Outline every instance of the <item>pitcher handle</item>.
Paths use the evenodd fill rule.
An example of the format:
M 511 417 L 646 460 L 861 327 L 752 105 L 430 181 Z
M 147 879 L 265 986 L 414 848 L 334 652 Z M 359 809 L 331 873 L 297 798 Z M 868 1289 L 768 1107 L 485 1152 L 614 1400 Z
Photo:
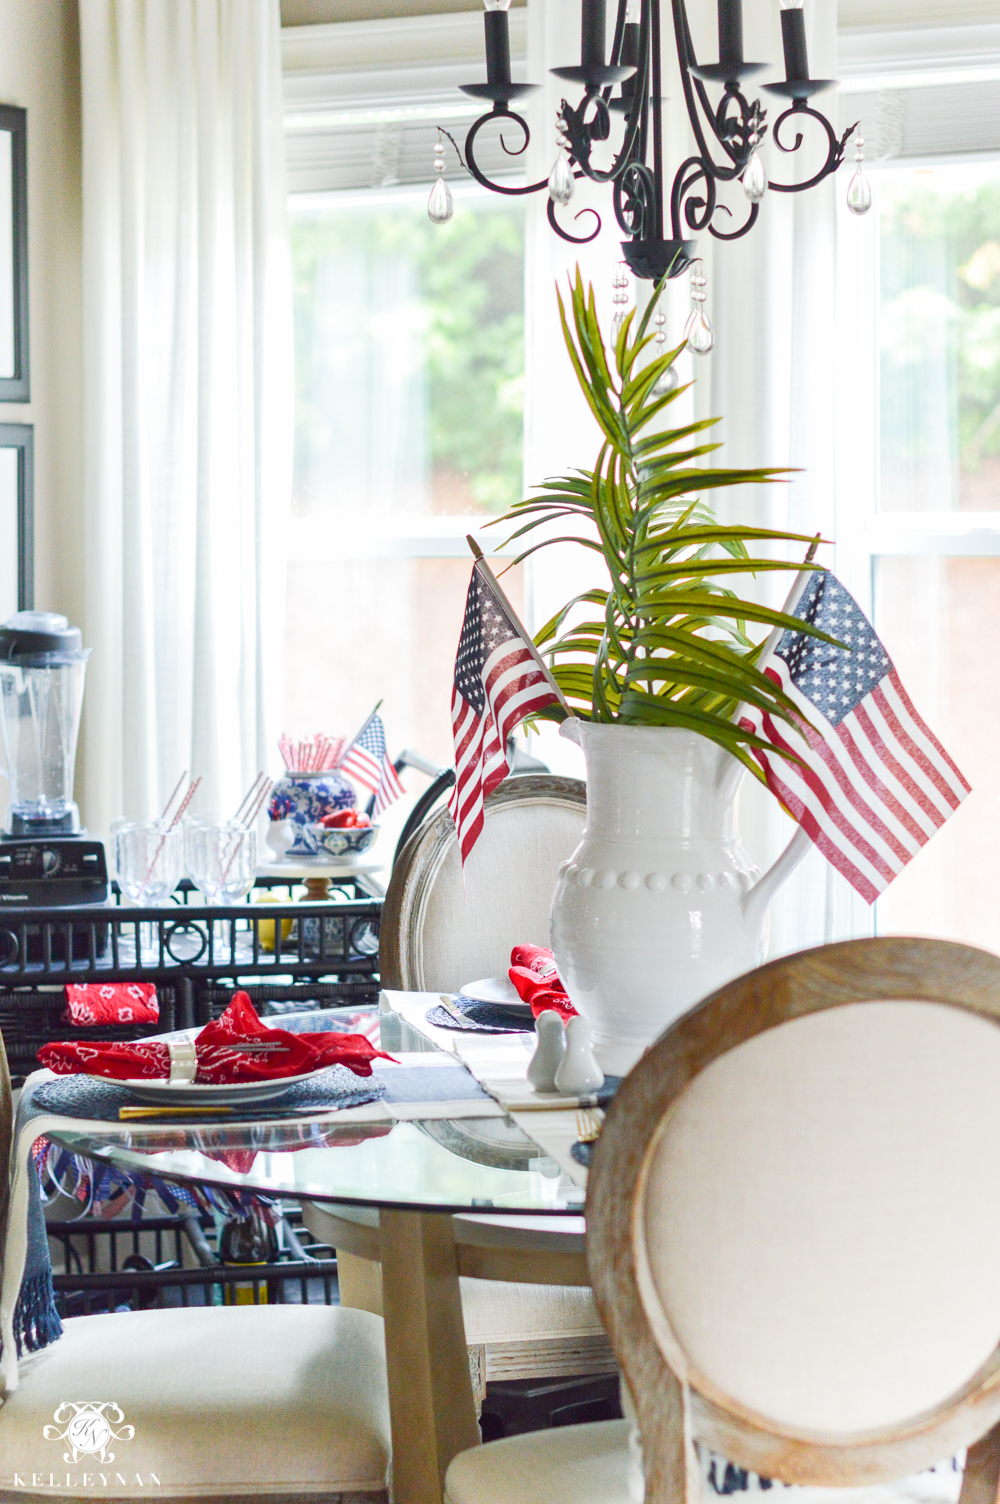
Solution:
M 798 826 L 788 845 L 772 865 L 743 897 L 741 907 L 744 918 L 751 922 L 762 920 L 764 912 L 778 888 L 795 869 L 813 844 L 810 837 L 802 826 Z

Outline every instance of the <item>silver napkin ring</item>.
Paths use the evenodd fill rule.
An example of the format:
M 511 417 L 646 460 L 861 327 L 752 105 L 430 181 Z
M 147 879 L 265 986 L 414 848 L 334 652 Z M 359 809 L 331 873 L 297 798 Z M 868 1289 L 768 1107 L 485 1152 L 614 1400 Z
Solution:
M 197 1070 L 197 1058 L 194 1040 L 190 1039 L 166 1040 L 170 1059 L 170 1074 L 169 1079 L 171 1083 L 189 1084 L 194 1082 Z

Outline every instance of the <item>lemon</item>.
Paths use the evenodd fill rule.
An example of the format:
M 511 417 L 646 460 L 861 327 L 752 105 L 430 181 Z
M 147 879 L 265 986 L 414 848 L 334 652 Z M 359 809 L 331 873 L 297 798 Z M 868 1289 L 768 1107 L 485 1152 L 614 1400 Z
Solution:
M 275 921 L 261 919 L 258 923 L 258 930 L 260 945 L 265 951 L 273 952 L 275 948 Z M 289 900 L 276 898 L 270 891 L 257 893 L 256 904 L 274 904 L 287 902 Z M 286 940 L 292 931 L 293 919 L 284 918 L 280 921 L 282 941 Z

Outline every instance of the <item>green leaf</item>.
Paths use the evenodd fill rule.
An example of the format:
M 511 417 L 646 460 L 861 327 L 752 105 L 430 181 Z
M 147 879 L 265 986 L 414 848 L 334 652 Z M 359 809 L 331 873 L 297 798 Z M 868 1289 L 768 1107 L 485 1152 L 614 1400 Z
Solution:
M 594 467 L 547 479 L 499 520 L 510 528 L 505 544 L 526 544 L 515 560 L 519 564 L 550 544 L 571 542 L 601 554 L 610 575 L 610 588 L 596 586 L 573 597 L 537 632 L 536 643 L 576 715 L 602 722 L 677 726 L 700 732 L 728 750 L 757 778 L 763 775 L 752 754 L 769 745 L 733 720 L 740 704 L 751 705 L 786 724 L 802 726 L 795 704 L 760 667 L 767 629 L 801 631 L 840 648 L 838 640 L 793 617 L 741 597 L 726 581 L 735 576 L 799 571 L 804 566 L 792 560 L 759 557 L 761 542 L 800 549 L 811 537 L 774 529 L 719 525 L 703 495 L 723 487 L 780 483 L 792 471 L 770 468 L 744 470 L 700 465 L 719 445 L 702 438 L 717 420 L 708 419 L 664 429 L 654 427 L 683 389 L 655 396 L 656 383 L 680 351 L 657 355 L 649 324 L 662 284 L 640 320 L 628 315 L 610 351 L 601 332 L 594 293 L 576 268 L 567 305 L 557 288 L 561 326 L 571 365 L 603 437 Z M 535 719 L 562 719 L 563 710 L 552 706 Z M 526 542 L 540 528 L 547 536 Z

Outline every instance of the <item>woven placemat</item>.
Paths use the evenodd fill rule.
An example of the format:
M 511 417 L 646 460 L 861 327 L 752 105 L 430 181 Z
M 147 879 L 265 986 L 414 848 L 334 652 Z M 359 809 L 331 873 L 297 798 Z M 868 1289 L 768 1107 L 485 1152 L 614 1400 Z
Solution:
M 462 1032 L 481 1032 L 495 1034 L 521 1034 L 534 1032 L 534 1021 L 520 1025 L 512 1024 L 509 1013 L 496 1004 L 486 1001 L 457 995 L 451 999 L 454 1007 L 465 1016 L 466 1022 L 462 1025 L 445 1009 L 439 1005 L 429 1009 L 426 1015 L 427 1022 L 435 1027 Z

